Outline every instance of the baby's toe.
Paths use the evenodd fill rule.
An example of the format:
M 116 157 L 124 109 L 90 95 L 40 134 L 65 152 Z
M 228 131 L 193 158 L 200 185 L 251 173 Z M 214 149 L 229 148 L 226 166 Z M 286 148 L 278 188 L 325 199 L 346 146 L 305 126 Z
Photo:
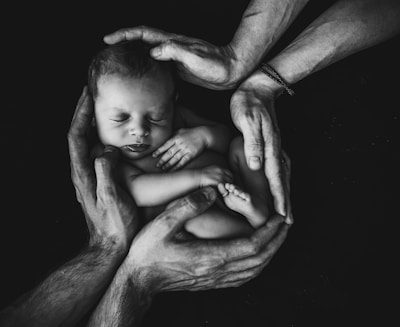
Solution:
M 246 201 L 250 201 L 250 195 L 247 193 L 242 191 L 239 195 L 242 199 Z
M 230 183 L 225 183 L 225 187 L 228 192 L 233 192 L 234 188 L 234 185 Z
M 226 188 L 224 184 L 220 183 L 217 186 L 217 188 L 220 194 L 224 197 L 228 195 L 229 193 L 229 192 Z

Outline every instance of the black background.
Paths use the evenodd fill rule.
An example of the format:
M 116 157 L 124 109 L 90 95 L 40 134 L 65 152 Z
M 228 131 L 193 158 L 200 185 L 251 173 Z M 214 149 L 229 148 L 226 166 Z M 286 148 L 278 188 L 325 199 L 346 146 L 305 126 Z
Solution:
M 187 292 L 163 294 L 157 297 L 144 322 L 145 326 L 261 326 L 370 326 L 387 323 L 395 313 L 390 297 L 394 295 L 393 277 L 397 242 L 395 224 L 398 218 L 399 146 L 398 130 L 400 121 L 397 77 L 400 71 L 398 37 L 352 56 L 294 85 L 297 96 L 291 98 L 284 96 L 277 101 L 278 115 L 284 147 L 292 159 L 292 203 L 296 222 L 283 246 L 262 275 L 240 288 L 196 293 Z M 70 177 L 69 159 L 66 136 L 75 106 L 86 80 L 86 70 L 91 57 L 103 45 L 102 36 L 119 28 L 143 24 L 201 38 L 217 44 L 227 44 L 234 33 L 247 1 L 176 0 L 172 1 L 133 1 L 68 5 L 57 3 L 50 5 L 26 4 L 19 2 L 4 7 L 3 14 L 8 20 L 2 28 L 2 104 L 0 120 L 1 168 L 1 245 L 0 305 L 4 306 L 34 286 L 56 267 L 75 255 L 85 245 L 87 233 L 82 212 L 76 200 Z M 225 123 L 233 128 L 229 119 L 229 105 L 230 91 L 211 91 L 181 82 L 181 100 L 205 116 Z M 332 1 L 312 1 L 273 50 L 272 54 L 279 50 Z

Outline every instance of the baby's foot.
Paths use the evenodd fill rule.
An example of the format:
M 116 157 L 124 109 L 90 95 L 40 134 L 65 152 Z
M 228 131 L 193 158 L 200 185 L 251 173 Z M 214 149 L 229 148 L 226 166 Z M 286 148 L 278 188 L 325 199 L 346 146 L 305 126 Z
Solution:
M 256 228 L 265 223 L 266 219 L 267 221 L 268 214 L 266 206 L 262 205 L 258 206 L 254 204 L 250 195 L 242 190 L 236 185 L 228 183 L 222 184 L 221 182 L 218 186 L 218 190 L 222 196 L 225 203 L 227 207 L 234 211 L 239 213 L 248 219 L 249 223 Z

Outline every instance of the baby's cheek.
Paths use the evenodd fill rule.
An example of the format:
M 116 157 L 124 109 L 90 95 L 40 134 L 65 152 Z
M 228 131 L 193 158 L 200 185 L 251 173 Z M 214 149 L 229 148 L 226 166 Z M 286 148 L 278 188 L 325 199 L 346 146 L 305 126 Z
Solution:
M 153 142 L 155 146 L 159 146 L 166 142 L 172 135 L 172 129 L 168 126 L 165 127 L 157 127 L 155 130 L 154 129 L 152 134 Z
M 111 145 L 117 147 L 124 145 L 122 141 L 123 139 L 121 133 L 112 130 L 108 130 L 102 127 L 98 128 L 98 135 L 101 142 L 105 145 Z

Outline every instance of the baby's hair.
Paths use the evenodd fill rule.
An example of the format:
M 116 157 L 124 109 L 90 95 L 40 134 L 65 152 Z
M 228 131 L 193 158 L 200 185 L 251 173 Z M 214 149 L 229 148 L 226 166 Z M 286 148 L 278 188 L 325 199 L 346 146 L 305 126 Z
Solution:
M 150 46 L 142 41 L 130 41 L 108 46 L 97 53 L 92 60 L 88 72 L 88 86 L 93 98 L 96 98 L 98 93 L 97 82 L 101 76 L 114 74 L 126 77 L 140 78 L 141 77 L 158 65 L 162 65 L 162 63 L 155 61 L 150 55 Z

